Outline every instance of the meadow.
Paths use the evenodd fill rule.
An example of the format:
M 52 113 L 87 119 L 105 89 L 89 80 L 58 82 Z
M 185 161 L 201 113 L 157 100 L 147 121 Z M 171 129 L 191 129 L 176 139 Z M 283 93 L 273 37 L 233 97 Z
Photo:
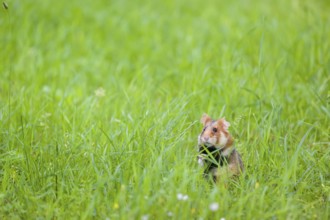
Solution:
M 148 0 L 126 1 L 86 1 L 6 0 L 0 12 L 0 219 L 267 219 L 330 219 L 330 213 L 330 12 L 330 2 L 320 0 L 280 0 L 276 1 L 246 0 L 231 1 L 213 0 L 152 1 Z M 225 117 L 231 124 L 230 131 L 235 140 L 235 146 L 242 156 L 246 170 L 239 179 L 216 184 L 206 181 L 202 176 L 203 170 L 197 164 L 197 137 L 203 127 L 198 120 L 204 112 L 215 118 Z

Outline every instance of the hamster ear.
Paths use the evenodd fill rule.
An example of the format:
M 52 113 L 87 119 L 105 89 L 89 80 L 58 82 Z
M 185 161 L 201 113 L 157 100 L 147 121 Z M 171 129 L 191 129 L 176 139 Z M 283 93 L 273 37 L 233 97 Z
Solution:
M 204 113 L 201 118 L 201 120 L 200 120 L 203 125 L 205 126 L 212 121 L 211 117 L 209 116 L 205 113 Z
M 226 131 L 228 131 L 228 129 L 230 125 L 230 123 L 229 122 L 224 119 L 226 118 L 222 118 L 218 120 L 219 125 Z

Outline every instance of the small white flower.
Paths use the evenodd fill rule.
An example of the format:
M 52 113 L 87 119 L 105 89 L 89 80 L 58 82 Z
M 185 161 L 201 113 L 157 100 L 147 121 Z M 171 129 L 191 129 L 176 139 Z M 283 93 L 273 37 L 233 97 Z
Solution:
M 149 219 L 149 215 L 143 215 L 141 218 L 141 220 L 148 220 Z
M 105 90 L 101 87 L 99 88 L 98 89 L 94 91 L 94 94 L 98 97 L 104 97 L 105 95 Z
M 219 204 L 215 202 L 213 204 L 212 202 L 209 206 L 209 209 L 212 211 L 217 211 L 219 208 Z
M 167 216 L 170 217 L 174 216 L 173 215 L 173 213 L 169 211 L 168 213 L 167 211 Z
M 180 193 L 178 194 L 177 195 L 177 199 L 180 200 L 184 201 L 188 200 L 189 196 L 188 198 L 188 195 L 185 195 Z
M 46 85 L 42 87 L 42 91 L 45 93 L 49 93 L 51 90 L 52 89 L 48 86 Z
M 225 218 L 223 217 L 221 218 L 219 219 L 221 220 L 225 220 Z

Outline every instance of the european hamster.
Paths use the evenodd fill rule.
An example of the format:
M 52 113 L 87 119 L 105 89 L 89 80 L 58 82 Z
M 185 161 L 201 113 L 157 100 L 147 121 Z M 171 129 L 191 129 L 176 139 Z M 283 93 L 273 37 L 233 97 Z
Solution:
M 204 174 L 207 175 L 211 174 L 214 181 L 216 182 L 222 176 L 239 176 L 244 170 L 244 166 L 240 155 L 237 151 L 234 146 L 234 141 L 228 130 L 230 123 L 223 118 L 215 120 L 212 120 L 211 117 L 206 114 L 203 114 L 201 121 L 204 127 L 201 133 L 198 137 L 198 149 L 199 153 L 198 158 L 198 163 L 205 168 Z

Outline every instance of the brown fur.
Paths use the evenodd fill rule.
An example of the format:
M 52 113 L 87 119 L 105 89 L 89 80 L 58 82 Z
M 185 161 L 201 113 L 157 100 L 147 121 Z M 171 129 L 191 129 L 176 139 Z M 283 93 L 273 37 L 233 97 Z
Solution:
M 233 145 L 234 141 L 227 128 L 231 125 L 224 118 L 216 120 L 212 120 L 207 114 L 203 114 L 201 121 L 204 126 L 204 128 L 198 139 L 200 146 L 205 145 L 211 145 L 221 150 L 222 155 L 227 158 L 228 164 L 224 165 L 220 167 L 214 167 L 208 171 L 212 174 L 214 180 L 216 181 L 223 176 L 228 176 L 230 177 L 235 176 L 239 176 L 244 170 L 244 166 L 240 155 L 234 147 Z

